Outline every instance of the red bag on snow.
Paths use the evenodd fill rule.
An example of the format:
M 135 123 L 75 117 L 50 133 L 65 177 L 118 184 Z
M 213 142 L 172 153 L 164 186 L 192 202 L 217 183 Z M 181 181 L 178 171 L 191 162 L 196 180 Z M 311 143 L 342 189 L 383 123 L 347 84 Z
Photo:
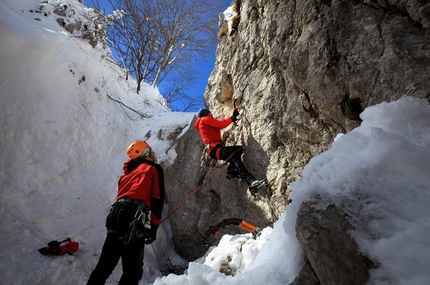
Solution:
M 49 242 L 47 246 L 39 249 L 38 251 L 42 254 L 45 255 L 62 255 L 66 253 L 70 254 L 71 255 L 75 252 L 77 252 L 79 247 L 79 243 L 78 242 L 74 242 L 69 238 L 66 239 L 60 242 L 58 241 L 53 241 Z

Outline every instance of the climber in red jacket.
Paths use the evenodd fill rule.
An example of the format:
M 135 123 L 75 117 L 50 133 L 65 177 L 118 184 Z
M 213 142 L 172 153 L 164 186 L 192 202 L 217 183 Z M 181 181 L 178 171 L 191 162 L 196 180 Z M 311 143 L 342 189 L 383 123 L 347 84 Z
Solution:
M 149 244 L 155 241 L 157 229 L 160 224 L 165 195 L 163 169 L 156 161 L 156 157 L 150 146 L 145 141 L 135 141 L 125 150 L 130 159 L 125 162 L 123 167 L 124 173 L 118 181 L 118 192 L 116 201 L 111 207 L 106 222 L 107 234 L 98 263 L 89 278 L 87 284 L 104 284 L 116 266 L 121 257 L 123 274 L 118 284 L 136 285 L 142 276 L 143 254 L 144 244 Z
M 208 109 L 204 108 L 199 110 L 197 114 L 198 118 L 194 125 L 194 127 L 198 130 L 205 145 L 208 146 L 208 156 L 214 159 L 228 161 L 227 174 L 226 172 L 227 178 L 235 178 L 237 177 L 243 179 L 247 182 L 250 191 L 252 195 L 255 195 L 257 188 L 263 185 L 267 185 L 267 181 L 265 179 L 261 180 L 257 180 L 247 169 L 242 162 L 241 157 L 244 149 L 240 146 L 225 146 L 221 138 L 221 133 L 220 131 L 238 120 L 237 117 L 239 114 L 238 110 L 234 111 L 232 116 L 223 120 L 218 120 L 212 117 L 211 113 Z

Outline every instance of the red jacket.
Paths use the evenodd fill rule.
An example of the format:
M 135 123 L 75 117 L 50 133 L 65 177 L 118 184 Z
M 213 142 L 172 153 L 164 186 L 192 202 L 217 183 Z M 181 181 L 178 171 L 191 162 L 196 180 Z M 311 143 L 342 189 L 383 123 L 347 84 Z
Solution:
M 221 142 L 221 133 L 220 131 L 228 126 L 233 122 L 232 118 L 227 118 L 223 120 L 219 120 L 215 119 L 210 115 L 204 117 L 198 118 L 194 125 L 195 128 L 199 131 L 203 141 L 205 145 L 210 144 L 217 141 Z
M 129 160 L 125 162 L 123 167 L 124 173 L 120 178 L 118 182 L 118 191 L 117 200 L 121 198 L 127 197 L 131 199 L 142 201 L 151 211 L 151 221 L 153 225 L 159 225 L 161 221 L 161 215 L 165 197 L 164 180 L 164 175 L 162 167 L 160 165 L 144 159 L 138 158 L 139 159 Z

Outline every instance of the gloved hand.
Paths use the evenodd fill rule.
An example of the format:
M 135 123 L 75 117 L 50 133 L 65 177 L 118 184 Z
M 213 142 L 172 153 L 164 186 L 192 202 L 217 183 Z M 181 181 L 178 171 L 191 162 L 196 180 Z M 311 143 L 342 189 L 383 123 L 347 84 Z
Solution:
M 236 108 L 233 113 L 232 117 L 236 117 L 239 116 L 239 112 Z
M 239 115 L 239 111 L 236 109 L 235 109 L 231 118 L 232 118 L 232 120 L 234 123 L 238 120 L 237 117 Z
M 158 226 L 152 225 L 151 224 L 151 228 L 149 232 L 149 236 L 147 237 L 145 237 L 144 242 L 146 244 L 150 244 L 156 240 L 156 235 L 158 228 Z

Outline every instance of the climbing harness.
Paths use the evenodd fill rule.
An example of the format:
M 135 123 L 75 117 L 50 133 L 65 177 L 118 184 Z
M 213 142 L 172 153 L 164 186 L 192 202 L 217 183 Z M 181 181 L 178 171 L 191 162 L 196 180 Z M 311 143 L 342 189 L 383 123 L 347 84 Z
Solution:
M 148 238 L 150 233 L 151 227 L 150 219 L 151 211 L 145 210 L 144 212 L 142 205 L 146 207 L 142 202 L 138 207 L 133 220 L 131 222 L 128 230 L 124 238 L 124 244 L 126 247 L 139 239 L 144 238 L 144 239 Z
M 109 211 L 110 212 L 107 219 L 108 233 L 113 233 L 118 234 L 123 241 L 126 247 L 138 240 L 149 238 L 151 227 L 151 213 L 143 202 L 125 197 L 120 199 L 110 206 Z M 122 223 L 123 219 L 129 220 L 132 218 L 127 227 L 122 227 Z
M 220 156 L 221 148 L 225 144 L 221 141 L 215 141 L 211 143 L 204 146 L 206 147 L 203 150 L 202 156 L 201 159 L 201 167 L 204 166 L 208 167 L 210 164 L 212 160 L 211 154 L 213 154 L 217 160 L 220 160 Z
M 221 141 L 213 141 L 213 142 L 209 144 L 208 151 L 207 153 L 210 158 L 214 157 L 218 160 L 220 160 L 220 155 L 221 149 L 224 145 L 223 141 L 219 140 Z
M 214 226 L 210 226 L 210 227 L 206 232 L 203 238 L 203 243 L 207 246 L 211 245 L 209 244 L 208 238 L 212 235 L 215 237 L 219 235 L 220 233 L 219 231 L 227 226 L 232 225 L 237 226 L 247 231 L 252 233 L 254 239 L 261 235 L 261 229 L 260 229 L 254 225 L 242 219 L 236 218 L 229 218 L 223 220 L 216 225 Z

